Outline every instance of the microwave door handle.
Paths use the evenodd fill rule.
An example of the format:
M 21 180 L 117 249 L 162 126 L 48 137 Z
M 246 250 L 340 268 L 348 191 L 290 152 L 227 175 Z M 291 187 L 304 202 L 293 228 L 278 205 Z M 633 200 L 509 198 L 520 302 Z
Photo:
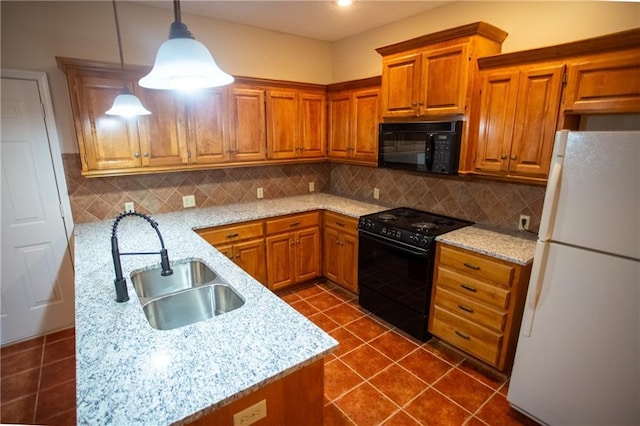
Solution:
M 427 138 L 426 145 L 426 161 L 425 161 L 427 168 L 427 170 L 431 171 L 432 167 L 433 160 L 434 140 L 434 134 L 430 133 L 429 133 Z

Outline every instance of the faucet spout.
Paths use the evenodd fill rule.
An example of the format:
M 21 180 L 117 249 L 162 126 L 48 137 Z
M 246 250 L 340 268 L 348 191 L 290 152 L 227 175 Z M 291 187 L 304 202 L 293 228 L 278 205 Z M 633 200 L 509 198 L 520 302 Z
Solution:
M 120 256 L 125 255 L 139 255 L 160 254 L 161 260 L 162 276 L 168 276 L 173 274 L 173 270 L 171 269 L 167 250 L 165 247 L 164 242 L 157 223 L 149 216 L 141 213 L 133 212 L 126 212 L 120 214 L 115 220 L 112 226 L 111 248 L 115 274 L 114 284 L 116 292 L 116 301 L 120 303 L 128 301 L 129 299 L 126 283 L 126 278 L 123 277 Z M 137 216 L 147 221 L 157 233 L 162 249 L 158 252 L 146 252 L 124 253 L 119 252 L 117 232 L 118 226 L 121 220 L 130 216 Z

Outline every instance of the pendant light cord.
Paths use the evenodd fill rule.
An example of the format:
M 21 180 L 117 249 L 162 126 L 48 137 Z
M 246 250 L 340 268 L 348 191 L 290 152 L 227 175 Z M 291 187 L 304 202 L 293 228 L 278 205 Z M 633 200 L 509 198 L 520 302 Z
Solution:
M 184 38 L 194 39 L 193 35 L 188 29 L 186 25 L 181 22 L 181 13 L 180 9 L 179 0 L 173 0 L 174 14 L 174 21 L 170 27 L 169 39 Z
M 121 41 L 119 22 L 117 11 L 116 1 L 112 0 L 114 14 L 118 45 L 120 60 L 121 68 L 124 78 L 124 66 L 123 51 Z
M 179 4 L 179 0 L 175 0 L 173 1 L 174 17 L 174 21 L 177 22 L 181 22 L 181 13 Z

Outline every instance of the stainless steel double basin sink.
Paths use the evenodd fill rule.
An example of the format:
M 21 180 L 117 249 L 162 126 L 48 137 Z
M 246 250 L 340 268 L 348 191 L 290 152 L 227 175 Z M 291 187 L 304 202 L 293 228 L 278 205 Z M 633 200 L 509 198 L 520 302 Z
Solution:
M 246 303 L 242 297 L 215 272 L 200 260 L 189 260 L 171 265 L 174 274 L 162 277 L 160 268 L 135 272 L 131 275 L 132 283 L 137 294 L 148 322 L 154 328 L 160 330 L 170 330 L 208 319 L 237 309 Z

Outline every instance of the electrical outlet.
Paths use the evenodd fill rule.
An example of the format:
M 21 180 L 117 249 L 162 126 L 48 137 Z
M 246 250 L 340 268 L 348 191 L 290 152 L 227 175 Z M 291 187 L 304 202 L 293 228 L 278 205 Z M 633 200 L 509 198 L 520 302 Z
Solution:
M 379 187 L 378 189 L 377 187 L 373 189 L 373 195 L 374 199 L 378 199 L 380 198 L 380 194 Z
M 266 400 L 264 399 L 257 403 L 233 415 L 233 426 L 248 426 L 266 417 L 267 413 Z
M 125 202 L 124 206 L 125 212 L 135 212 L 134 202 Z
M 184 208 L 195 207 L 195 196 L 193 195 L 189 195 L 187 196 L 183 196 L 183 206 Z
M 518 229 L 522 231 L 524 230 L 528 230 L 529 228 L 530 220 L 530 216 L 526 215 L 520 215 L 518 226 Z
M 308 186 L 309 188 L 309 192 L 314 192 L 315 190 L 315 186 L 314 182 L 309 182 Z
M 257 197 L 258 199 L 262 199 L 264 196 L 263 188 L 257 188 Z

